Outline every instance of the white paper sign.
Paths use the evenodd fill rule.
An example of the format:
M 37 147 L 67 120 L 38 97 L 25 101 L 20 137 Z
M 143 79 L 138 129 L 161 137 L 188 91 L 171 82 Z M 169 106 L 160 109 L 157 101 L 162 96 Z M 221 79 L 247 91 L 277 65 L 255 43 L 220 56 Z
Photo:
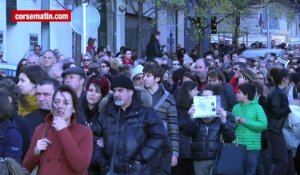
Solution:
M 278 60 L 279 64 L 280 63 L 285 67 L 287 67 L 290 61 L 289 60 L 282 57 L 279 57 Z
M 217 96 L 195 96 L 193 99 L 194 104 L 195 108 L 195 112 L 193 116 L 193 118 L 201 118 L 212 117 L 216 117 L 217 115 Z

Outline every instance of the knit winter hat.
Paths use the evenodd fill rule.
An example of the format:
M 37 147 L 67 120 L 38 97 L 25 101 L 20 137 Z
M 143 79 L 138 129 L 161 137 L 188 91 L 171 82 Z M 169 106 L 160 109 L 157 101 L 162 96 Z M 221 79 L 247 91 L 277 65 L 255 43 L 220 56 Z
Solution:
M 125 76 L 123 75 L 121 75 L 112 80 L 111 85 L 111 89 L 117 88 L 118 87 L 125 88 L 131 90 L 133 90 L 134 92 L 135 89 L 131 80 Z
M 134 67 L 131 72 L 131 79 L 132 81 L 134 77 L 139 74 L 143 74 L 143 68 L 145 68 L 141 65 L 138 65 Z

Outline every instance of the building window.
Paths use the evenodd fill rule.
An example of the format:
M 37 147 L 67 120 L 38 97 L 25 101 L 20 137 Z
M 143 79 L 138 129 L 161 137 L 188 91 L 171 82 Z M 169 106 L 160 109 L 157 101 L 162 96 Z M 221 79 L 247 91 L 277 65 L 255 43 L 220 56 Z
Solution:
M 3 33 L 4 32 L 0 31 L 0 51 L 3 51 Z
M 30 46 L 30 51 L 33 51 L 34 50 L 34 46 L 38 44 L 38 34 L 30 34 L 29 39 L 30 44 L 29 42 Z

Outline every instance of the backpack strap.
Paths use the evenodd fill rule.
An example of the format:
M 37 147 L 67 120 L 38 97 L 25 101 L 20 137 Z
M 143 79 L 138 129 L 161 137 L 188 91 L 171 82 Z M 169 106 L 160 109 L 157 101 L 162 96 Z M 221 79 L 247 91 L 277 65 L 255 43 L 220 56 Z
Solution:
M 160 100 L 153 106 L 153 107 L 156 111 L 167 98 L 170 93 L 165 90 L 164 89 L 164 94 Z

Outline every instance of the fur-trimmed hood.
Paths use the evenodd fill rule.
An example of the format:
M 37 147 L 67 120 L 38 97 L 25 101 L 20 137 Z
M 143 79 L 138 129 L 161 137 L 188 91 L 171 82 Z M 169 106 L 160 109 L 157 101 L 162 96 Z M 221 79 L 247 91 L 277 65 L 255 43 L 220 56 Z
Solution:
M 152 105 L 152 97 L 150 93 L 143 87 L 135 87 L 134 97 L 132 98 L 136 98 L 139 101 L 141 105 L 147 107 L 151 107 Z M 99 112 L 103 112 L 107 107 L 108 104 L 113 101 L 113 94 L 110 90 L 109 94 L 102 98 L 101 102 L 99 104 Z

